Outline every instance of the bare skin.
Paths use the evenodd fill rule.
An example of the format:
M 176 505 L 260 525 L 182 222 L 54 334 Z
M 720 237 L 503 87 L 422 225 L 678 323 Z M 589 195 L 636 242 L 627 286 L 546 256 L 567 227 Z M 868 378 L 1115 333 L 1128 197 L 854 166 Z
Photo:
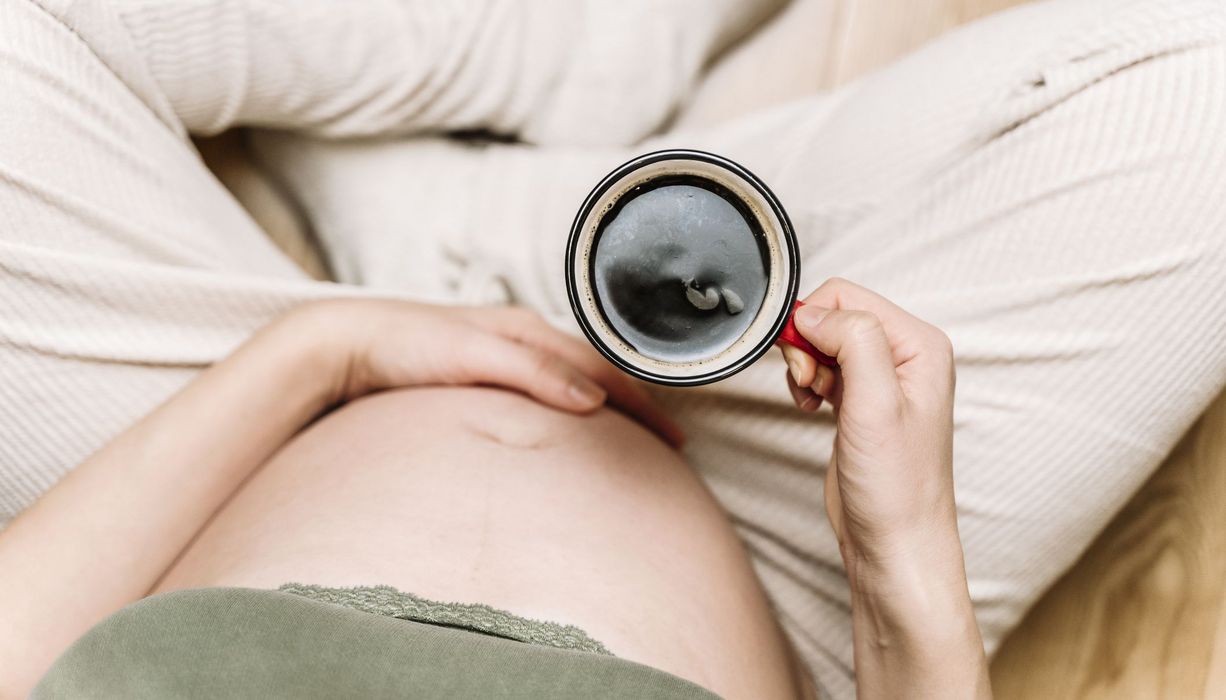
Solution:
M 576 624 L 617 655 L 673 673 L 730 698 L 787 698 L 799 695 L 787 648 L 744 551 L 722 511 L 676 451 L 621 414 L 606 409 L 585 417 L 566 414 L 507 391 L 479 388 L 423 388 L 381 393 L 355 402 L 309 428 L 271 459 L 216 517 L 170 571 L 158 590 L 210 586 L 274 587 L 290 581 L 336 586 L 386 584 L 434 599 L 486 603 L 532 618 Z
M 731 698 L 805 697 L 813 692 L 788 650 L 742 548 L 716 503 L 673 449 L 684 437 L 641 388 L 583 344 L 521 310 L 436 307 L 405 302 L 364 300 L 311 304 L 276 321 L 83 463 L 0 533 L 1 698 L 24 697 L 62 651 L 100 619 L 155 590 L 205 585 L 275 586 L 293 580 L 327 585 L 390 584 L 431 598 L 492 604 L 525 615 L 580 625 L 620 655 L 685 677 Z M 953 355 L 944 334 L 870 291 L 836 278 L 813 292 L 795 318 L 801 334 L 839 364 L 833 372 L 789 351 L 789 388 L 802 411 L 830 401 L 838 429 L 828 468 L 825 508 L 839 540 L 850 585 L 858 692 L 861 698 L 990 698 L 987 668 L 967 589 L 952 492 Z

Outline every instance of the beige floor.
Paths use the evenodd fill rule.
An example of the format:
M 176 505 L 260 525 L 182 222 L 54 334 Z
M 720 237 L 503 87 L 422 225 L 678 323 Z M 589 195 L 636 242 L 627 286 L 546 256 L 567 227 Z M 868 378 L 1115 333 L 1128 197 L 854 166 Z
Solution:
M 1161 469 L 1102 534 L 1078 564 L 1038 604 L 1004 646 L 992 668 L 997 697 L 1007 699 L 1138 698 L 1171 699 L 1226 698 L 1226 458 L 1226 398 L 1219 398 Z M 797 0 L 750 41 L 755 61 L 787 66 L 790 80 L 762 81 L 743 79 L 755 73 L 743 49 L 728 57 L 696 93 L 693 106 L 679 122 L 683 126 L 709 123 L 793 96 L 839 85 L 882 65 L 954 26 L 1015 4 L 1020 0 Z M 302 238 L 295 215 L 239 156 L 238 139 L 225 136 L 202 145 L 207 160 L 278 241 L 316 276 L 327 274 Z
M 1158 472 L 1101 535 L 1074 569 L 1052 588 L 1007 641 L 992 667 L 997 697 L 1058 700 L 1077 698 L 1168 698 L 1174 700 L 1226 697 L 1226 464 L 1226 398 L 1219 398 Z

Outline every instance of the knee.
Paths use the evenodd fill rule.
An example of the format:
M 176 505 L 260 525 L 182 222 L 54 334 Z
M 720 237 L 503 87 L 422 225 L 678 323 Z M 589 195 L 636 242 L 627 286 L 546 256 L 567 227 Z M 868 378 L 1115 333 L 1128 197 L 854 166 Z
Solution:
M 1226 148 L 1226 133 L 1219 128 L 1224 117 L 1222 95 L 1226 87 L 1226 33 L 1207 29 L 1226 25 L 1226 9 L 1215 7 L 1202 10 L 1207 15 L 1191 20 L 1182 9 L 1142 3 L 1131 12 L 1122 12 L 1102 28 L 1076 42 L 1067 42 L 1037 58 L 1028 70 L 1020 72 L 995 126 L 1000 136 L 1033 119 L 1057 111 L 1084 125 L 1084 138 L 1076 140 L 1079 150 L 1117 138 L 1149 147 L 1147 154 L 1158 155 L 1195 155 L 1209 146 L 1219 158 Z M 1144 22 L 1145 31 L 1135 31 Z

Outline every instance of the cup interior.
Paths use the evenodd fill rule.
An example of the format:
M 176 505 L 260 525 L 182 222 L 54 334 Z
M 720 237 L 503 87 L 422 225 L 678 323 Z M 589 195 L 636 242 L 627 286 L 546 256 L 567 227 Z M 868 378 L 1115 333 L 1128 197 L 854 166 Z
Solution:
M 768 351 L 781 331 L 795 299 L 800 266 L 792 226 L 778 200 L 756 176 L 730 160 L 701 151 L 673 150 L 643 155 L 615 169 L 592 190 L 577 214 L 568 244 L 566 277 L 571 306 L 585 335 L 610 361 L 634 376 L 657 383 L 682 386 L 704 384 L 733 375 Z

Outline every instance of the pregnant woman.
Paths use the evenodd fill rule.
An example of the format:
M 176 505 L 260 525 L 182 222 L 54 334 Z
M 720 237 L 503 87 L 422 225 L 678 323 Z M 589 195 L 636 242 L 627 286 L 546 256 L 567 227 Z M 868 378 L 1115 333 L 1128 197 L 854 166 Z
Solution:
M 1226 383 L 1226 9 L 1206 0 L 1068 0 L 1032 3 L 957 30 L 897 63 L 829 93 L 800 95 L 774 107 L 738 92 L 727 97 L 756 111 L 688 132 L 684 103 L 702 69 L 781 0 L 350 0 L 178 0 L 0 0 L 0 615 L 0 697 L 211 695 L 637 697 L 944 697 L 987 693 L 983 660 L 1088 544 Z M 561 272 L 565 234 L 586 191 L 612 167 L 650 149 L 687 147 L 714 151 L 752 168 L 787 204 L 803 254 L 809 338 L 841 364 L 838 375 L 771 353 L 737 376 L 710 386 L 653 393 L 688 440 L 623 377 L 558 328 L 570 315 Z M 281 252 L 204 164 L 190 137 L 250 126 L 251 143 L 312 224 L 335 282 L 314 280 Z M 775 68 L 753 56 L 747 82 L 762 86 L 796 61 L 785 54 Z M 480 148 L 441 136 L 478 130 L 514 141 Z M 947 341 L 899 307 L 942 329 L 957 349 L 957 402 Z M 801 26 L 801 47 L 828 32 Z
M 726 516 L 675 449 L 682 436 L 640 389 L 582 343 L 552 329 L 526 311 L 485 308 L 442 308 L 395 301 L 328 301 L 302 307 L 267 327 L 69 475 L 0 535 L 0 570 L 11 572 L 0 591 L 9 636 L 0 645 L 6 696 L 23 696 L 57 654 L 85 632 L 40 685 L 36 697 L 285 694 L 304 687 L 321 696 L 496 697 L 668 697 L 789 698 L 813 696 Z M 955 518 L 951 468 L 952 356 L 945 335 L 869 291 L 835 279 L 812 294 L 797 321 L 802 334 L 841 364 L 838 374 L 807 361 L 788 382 L 798 405 L 808 411 L 828 399 L 837 411 L 839 431 L 828 479 L 826 509 L 840 542 L 852 588 L 858 679 L 864 697 L 988 697 L 984 652 L 969 602 Z M 150 592 L 182 590 L 124 608 L 87 632 L 92 622 Z M 371 628 L 376 612 L 406 618 Z

